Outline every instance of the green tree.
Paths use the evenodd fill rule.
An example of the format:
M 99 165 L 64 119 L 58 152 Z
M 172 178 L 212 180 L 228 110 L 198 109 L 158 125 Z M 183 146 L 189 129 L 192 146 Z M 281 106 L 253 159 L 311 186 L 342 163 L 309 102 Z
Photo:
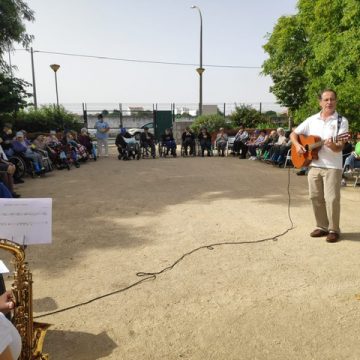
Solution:
M 1 114 L 13 112 L 25 107 L 27 104 L 25 100 L 30 94 L 27 93 L 25 89 L 29 84 L 24 81 L 20 79 L 14 78 L 8 75 L 3 72 L 0 72 L 0 117 L 1 119 Z
M 4 59 L 5 52 L 13 50 L 13 43 L 18 43 L 26 47 L 29 45 L 33 37 L 25 32 L 25 21 L 34 21 L 34 13 L 23 0 L 1 0 L 0 3 L 0 117 L 5 118 L 27 105 L 26 98 L 30 95 L 26 90 L 28 83 L 20 79 L 13 77 L 11 69 Z
M 264 62 L 263 67 L 263 74 L 271 76 L 274 84 L 270 89 L 277 98 L 280 104 L 289 108 L 291 112 L 295 112 L 306 100 L 306 89 L 307 79 L 305 71 L 306 58 L 307 52 L 305 51 L 307 42 L 305 31 L 296 16 L 285 16 L 280 18 L 275 26 L 272 34 L 268 36 L 268 42 L 264 46 L 265 51 L 269 54 L 269 59 Z
M 273 78 L 274 85 L 270 88 L 281 104 L 289 108 L 298 122 L 319 109 L 317 98 L 318 92 L 325 88 L 333 88 L 337 92 L 339 100 L 338 111 L 350 120 L 350 127 L 354 130 L 360 130 L 360 93 L 358 89 L 360 78 L 360 2 L 356 0 L 334 0 L 330 2 L 326 0 L 298 0 L 298 12 L 295 16 L 281 17 L 278 21 L 264 48 L 270 58 L 263 63 L 263 73 L 269 75 Z
M 220 127 L 227 128 L 231 128 L 231 124 L 221 115 L 217 114 L 212 114 L 210 115 L 204 115 L 198 116 L 192 124 L 191 126 L 192 130 L 196 133 L 199 133 L 201 128 L 205 127 L 210 133 L 213 132 L 218 131 Z
M 1 0 L 0 4 L 0 66 L 2 71 L 7 71 L 9 70 L 7 65 L 3 58 L 5 52 L 12 48 L 12 43 L 18 43 L 26 47 L 28 46 L 33 38 L 34 37 L 26 33 L 25 25 L 25 21 L 34 21 L 34 13 L 23 0 Z
M 230 116 L 230 120 L 232 124 L 233 127 L 237 127 L 242 124 L 243 125 L 247 128 L 256 128 L 258 124 L 259 124 L 265 121 L 264 117 L 260 112 L 248 105 L 242 104 L 244 105 L 236 106 L 235 110 Z

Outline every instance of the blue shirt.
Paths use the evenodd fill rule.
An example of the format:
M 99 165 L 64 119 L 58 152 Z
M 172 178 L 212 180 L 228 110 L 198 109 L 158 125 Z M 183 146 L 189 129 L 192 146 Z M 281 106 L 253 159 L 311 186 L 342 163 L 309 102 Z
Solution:
M 97 131 L 96 134 L 96 138 L 99 139 L 107 139 L 109 135 L 108 132 L 103 132 L 100 130 L 109 129 L 109 126 L 107 122 L 103 121 L 97 120 L 94 127 Z

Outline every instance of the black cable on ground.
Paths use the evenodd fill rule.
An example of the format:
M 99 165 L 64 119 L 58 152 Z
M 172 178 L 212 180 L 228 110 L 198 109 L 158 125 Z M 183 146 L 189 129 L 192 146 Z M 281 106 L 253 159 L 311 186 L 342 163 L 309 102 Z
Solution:
M 104 298 L 110 296 L 126 291 L 148 280 L 155 280 L 157 276 L 167 271 L 171 270 L 179 263 L 185 258 L 200 250 L 206 249 L 209 250 L 213 250 L 215 247 L 227 245 L 238 245 L 255 244 L 264 243 L 270 241 L 277 241 L 279 237 L 282 237 L 290 231 L 294 229 L 294 225 L 291 216 L 291 212 L 290 177 L 290 168 L 288 168 L 288 182 L 287 186 L 288 200 L 288 204 L 287 209 L 288 217 L 291 226 L 281 233 L 274 236 L 262 239 L 251 241 L 231 241 L 221 242 L 199 246 L 184 254 L 173 263 L 157 272 L 138 272 L 136 275 L 139 277 L 144 277 L 144 278 L 125 287 L 96 297 L 84 302 L 80 303 L 64 308 L 43 314 L 42 315 L 34 316 L 34 319 L 41 318 L 60 313 L 89 304 L 93 302 Z

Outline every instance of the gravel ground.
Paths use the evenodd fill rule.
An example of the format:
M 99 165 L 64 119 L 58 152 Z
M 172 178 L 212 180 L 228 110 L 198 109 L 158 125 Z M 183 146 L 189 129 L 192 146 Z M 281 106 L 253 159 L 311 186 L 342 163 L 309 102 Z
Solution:
M 156 272 L 172 264 L 184 254 L 200 246 L 221 242 L 247 242 L 201 249 L 187 256 L 172 269 L 127 290 L 40 320 L 53 324 L 46 335 L 45 348 L 53 360 L 74 359 L 80 360 L 107 359 L 141 360 L 150 359 L 197 359 L 202 360 L 271 359 L 360 359 L 359 332 L 360 310 L 360 265 L 359 258 L 360 234 L 355 212 L 360 206 L 359 188 L 342 187 L 342 241 L 330 245 L 323 239 L 311 239 L 308 234 L 314 227 L 312 212 L 308 198 L 306 177 L 298 177 L 293 170 L 279 169 L 256 161 L 240 160 L 236 158 L 176 158 L 120 162 L 114 155 L 84 164 L 81 168 L 54 172 L 43 178 L 29 179 L 16 190 L 26 197 L 53 197 L 53 244 L 28 247 L 27 256 L 34 278 L 34 312 L 39 315 L 87 301 L 118 290 L 140 280 L 136 272 Z M 289 179 L 291 199 L 290 213 L 295 228 L 281 236 L 277 236 L 292 226 L 288 216 L 288 183 Z M 277 238 L 256 244 L 258 239 Z

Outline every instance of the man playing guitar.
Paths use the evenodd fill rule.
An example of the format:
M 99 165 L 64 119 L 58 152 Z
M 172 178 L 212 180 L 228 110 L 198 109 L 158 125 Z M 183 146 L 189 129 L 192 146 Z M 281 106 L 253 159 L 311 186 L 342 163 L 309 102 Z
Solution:
M 310 170 L 308 174 L 309 193 L 311 199 L 316 222 L 316 226 L 315 230 L 311 232 L 310 237 L 319 237 L 326 236 L 326 242 L 335 242 L 339 241 L 340 231 L 339 223 L 340 219 L 340 195 L 342 171 L 342 154 L 343 144 L 337 140 L 338 136 L 348 132 L 348 120 L 340 115 L 336 111 L 337 95 L 335 91 L 331 89 L 326 89 L 320 93 L 319 102 L 321 108 L 321 112 L 309 117 L 296 128 L 290 136 L 294 149 L 298 155 L 305 154 L 308 150 L 300 141 L 299 135 L 309 136 L 310 135 L 320 137 L 323 145 L 318 152 L 317 159 L 313 158 L 310 164 Z

